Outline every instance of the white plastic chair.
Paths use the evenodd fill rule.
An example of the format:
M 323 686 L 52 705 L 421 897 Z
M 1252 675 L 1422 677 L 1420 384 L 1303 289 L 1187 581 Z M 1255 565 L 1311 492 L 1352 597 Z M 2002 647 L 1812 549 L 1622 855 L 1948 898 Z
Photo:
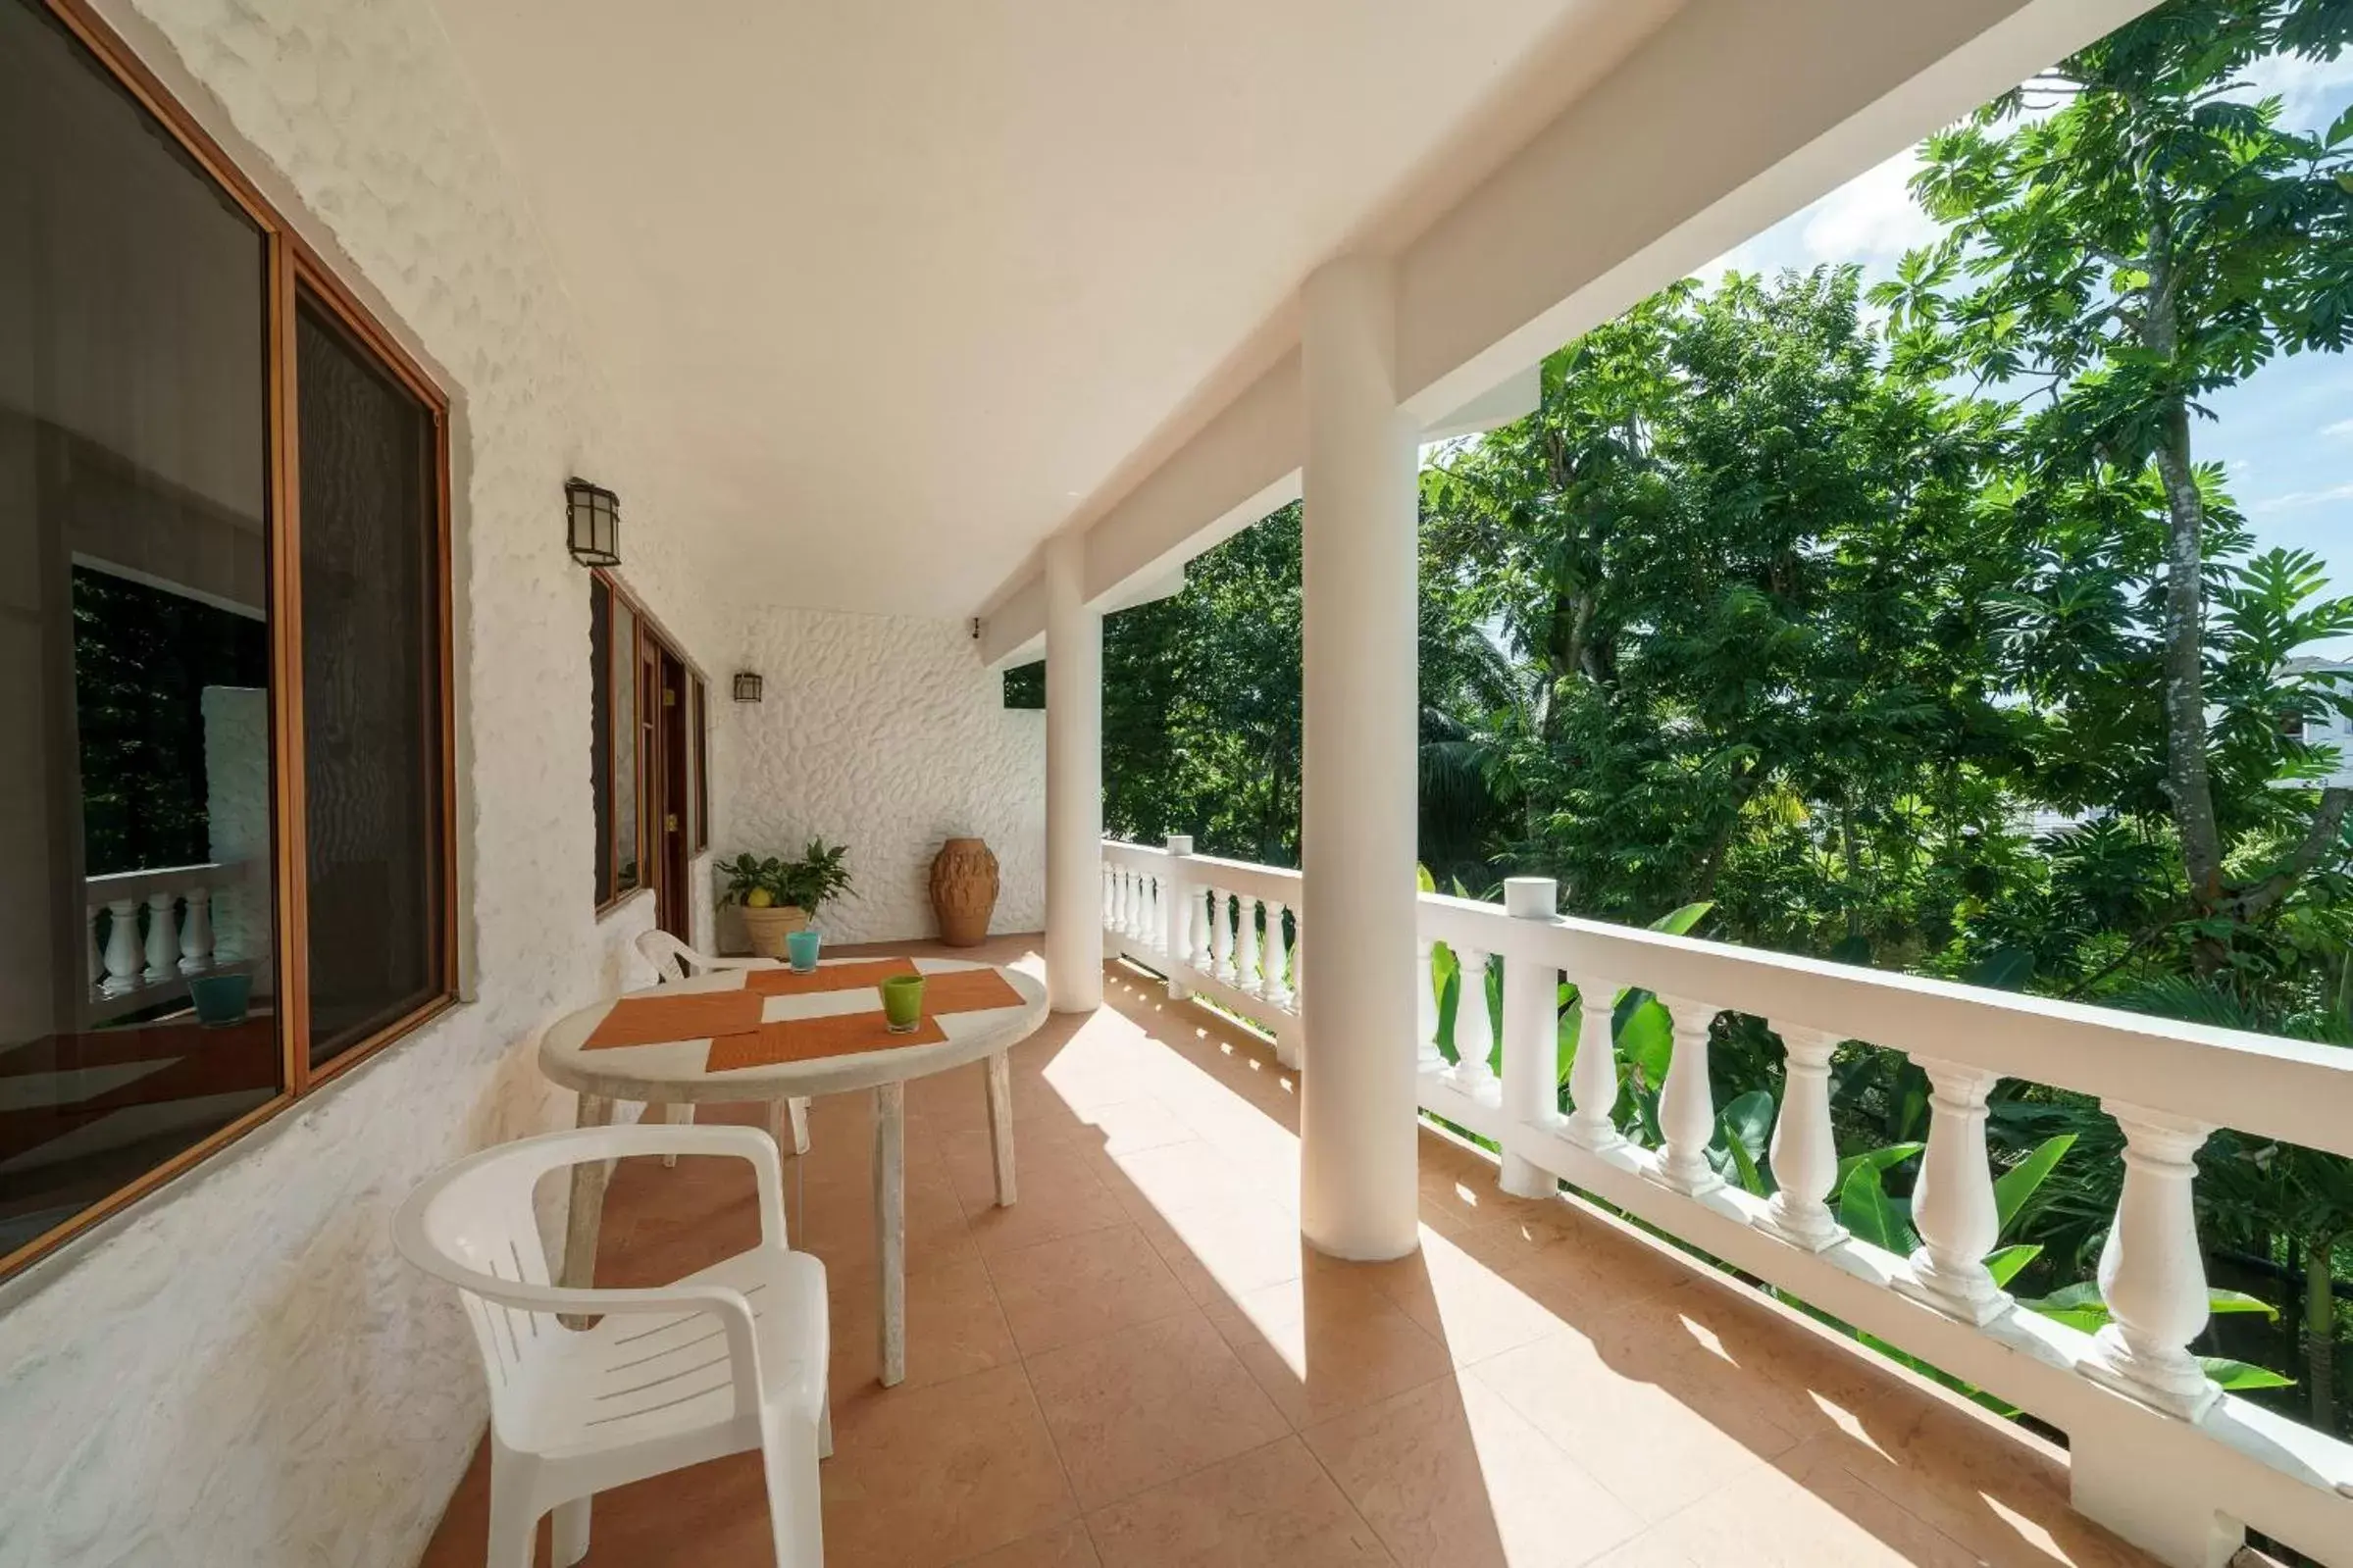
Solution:
M 656 972 L 657 984 L 674 984 L 700 974 L 720 971 L 769 969 L 780 967 L 777 960 L 758 957 L 736 958 L 706 955 L 666 931 L 656 928 L 640 934 L 635 940 L 639 954 Z M 808 1098 L 796 1096 L 788 1102 L 788 1119 L 793 1154 L 806 1154 L 810 1145 L 807 1117 Z M 661 1108 L 667 1121 L 675 1125 L 691 1125 L 695 1119 L 692 1103 L 674 1103 Z M 665 1166 L 675 1166 L 675 1157 L 664 1159 Z
M 538 1517 L 554 1511 L 553 1561 L 566 1568 L 587 1554 L 592 1493 L 736 1452 L 762 1450 L 778 1568 L 822 1568 L 818 1460 L 829 1453 L 827 1278 L 818 1259 L 788 1250 L 779 1155 L 773 1142 L 753 1128 L 639 1125 L 560 1132 L 492 1147 L 435 1174 L 402 1205 L 393 1223 L 396 1245 L 409 1262 L 458 1288 L 476 1333 L 492 1398 L 488 1568 L 531 1568 Z M 670 1285 L 651 1289 L 570 1289 L 552 1286 L 533 1204 L 534 1187 L 544 1174 L 585 1161 L 663 1153 L 735 1156 L 751 1162 L 757 1180 L 761 1244 Z M 560 1327 L 555 1313 L 602 1315 L 596 1327 L 580 1333 Z

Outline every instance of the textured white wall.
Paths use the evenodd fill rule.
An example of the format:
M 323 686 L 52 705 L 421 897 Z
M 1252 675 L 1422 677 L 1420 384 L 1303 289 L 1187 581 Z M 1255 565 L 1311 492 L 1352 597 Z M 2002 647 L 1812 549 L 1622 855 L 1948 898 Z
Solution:
M 856 891 L 819 917 L 830 939 L 850 942 L 920 936 L 936 932 L 927 884 L 931 860 L 946 836 L 975 835 L 986 838 L 1000 863 L 1000 893 L 991 926 L 997 932 L 1037 932 L 1044 917 L 1044 714 L 1002 707 L 1001 676 L 981 666 L 965 621 L 770 608 L 742 615 L 739 665 L 765 678 L 764 701 L 756 705 L 717 700 L 715 733 L 729 734 L 728 764 L 715 772 L 731 801 L 731 821 L 713 842 L 725 858 L 743 850 L 795 855 L 813 834 L 848 845 Z M 722 928 L 723 941 L 737 936 L 732 918 Z
M 452 395 L 458 577 L 462 893 L 470 999 L 325 1090 L 0 1289 L 0 1418 L 10 1473 L 0 1492 L 0 1566 L 83 1564 L 406 1568 L 422 1549 L 487 1414 L 475 1353 L 454 1299 L 396 1259 L 386 1230 L 393 1207 L 430 1170 L 477 1146 L 568 1122 L 572 1100 L 538 1079 L 529 1049 L 536 1023 L 636 979 L 630 940 L 653 920 L 650 898 L 633 899 L 599 924 L 592 915 L 587 584 L 562 548 L 561 482 L 578 471 L 624 496 L 625 580 L 692 661 L 714 669 L 716 615 L 657 474 L 613 416 L 530 217 L 516 197 L 435 16 L 416 0 L 100 0 L 140 52 L 438 375 Z M 713 733 L 715 774 L 724 777 L 729 736 L 723 721 Z M 726 829 L 725 790 L 713 790 L 717 831 Z

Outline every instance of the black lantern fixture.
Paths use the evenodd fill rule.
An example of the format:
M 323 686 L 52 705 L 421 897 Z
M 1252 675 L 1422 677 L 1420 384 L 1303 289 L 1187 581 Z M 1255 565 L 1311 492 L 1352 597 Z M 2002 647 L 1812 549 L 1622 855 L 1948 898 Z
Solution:
M 575 477 L 566 481 L 569 552 L 577 562 L 593 567 L 612 567 L 621 564 L 618 549 L 618 502 L 616 493 Z
M 740 672 L 733 677 L 733 692 L 734 700 L 741 703 L 758 703 L 762 700 L 763 681 L 760 675 L 750 672 Z

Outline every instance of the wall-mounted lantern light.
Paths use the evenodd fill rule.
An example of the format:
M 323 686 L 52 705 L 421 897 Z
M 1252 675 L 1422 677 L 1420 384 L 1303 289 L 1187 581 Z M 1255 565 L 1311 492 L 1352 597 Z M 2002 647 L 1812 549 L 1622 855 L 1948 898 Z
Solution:
M 762 700 L 763 681 L 759 674 L 748 672 L 740 672 L 733 677 L 733 690 L 734 700 L 741 703 L 757 703 Z
M 575 477 L 566 482 L 569 551 L 576 561 L 591 567 L 612 567 L 620 564 L 618 545 L 618 503 L 616 493 Z

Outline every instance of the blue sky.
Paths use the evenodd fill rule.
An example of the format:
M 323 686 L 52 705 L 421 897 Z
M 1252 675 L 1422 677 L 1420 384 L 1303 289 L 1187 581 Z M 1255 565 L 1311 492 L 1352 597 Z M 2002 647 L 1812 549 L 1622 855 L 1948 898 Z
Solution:
M 2216 419 L 2199 425 L 2194 440 L 2201 459 L 2226 462 L 2232 493 L 2247 516 L 2261 549 L 2276 545 L 2311 550 L 2327 563 L 2335 592 L 2353 594 L 2353 354 L 2283 357 L 2210 403 Z M 1863 266 L 1867 281 L 1890 276 L 1904 252 L 1935 236 L 1938 230 L 1912 201 L 1905 186 L 1918 162 L 1910 150 L 1861 176 L 1702 270 L 1710 279 L 1729 269 L 1758 273 L 1852 261 Z M 2266 63 L 2245 96 L 2280 95 L 2288 124 L 2324 127 L 2353 100 L 2353 56 L 2324 66 L 2284 58 Z M 2316 650 L 2353 658 L 2353 636 Z

